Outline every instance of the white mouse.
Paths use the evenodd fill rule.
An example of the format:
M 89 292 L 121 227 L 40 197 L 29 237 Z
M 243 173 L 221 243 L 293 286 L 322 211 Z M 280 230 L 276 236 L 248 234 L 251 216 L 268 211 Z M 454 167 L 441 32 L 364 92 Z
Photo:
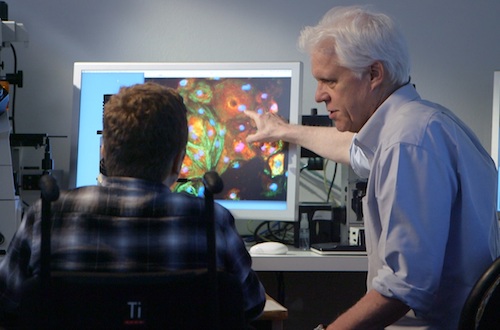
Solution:
M 258 243 L 252 246 L 249 251 L 251 255 L 282 255 L 287 254 L 288 250 L 288 248 L 285 244 L 277 242 L 261 242 L 263 243 Z

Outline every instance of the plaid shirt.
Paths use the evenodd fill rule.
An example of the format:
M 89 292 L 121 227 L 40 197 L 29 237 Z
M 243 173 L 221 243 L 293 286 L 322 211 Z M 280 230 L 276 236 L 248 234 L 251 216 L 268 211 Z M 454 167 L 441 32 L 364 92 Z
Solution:
M 59 199 L 52 204 L 51 256 L 51 268 L 57 270 L 86 271 L 149 271 L 205 268 L 207 264 L 205 203 L 203 199 L 181 194 L 171 193 L 167 187 L 161 184 L 132 178 L 115 178 L 106 178 L 101 186 L 89 186 L 62 193 Z M 40 272 L 41 203 L 37 202 L 27 212 L 0 266 L 0 309 L 8 311 L 16 307 L 19 299 L 19 290 L 23 283 Z M 248 317 L 257 317 L 262 310 L 265 300 L 264 288 L 251 268 L 251 258 L 236 230 L 233 216 L 219 204 L 215 204 L 215 209 L 218 268 L 222 268 L 238 277 L 242 284 Z

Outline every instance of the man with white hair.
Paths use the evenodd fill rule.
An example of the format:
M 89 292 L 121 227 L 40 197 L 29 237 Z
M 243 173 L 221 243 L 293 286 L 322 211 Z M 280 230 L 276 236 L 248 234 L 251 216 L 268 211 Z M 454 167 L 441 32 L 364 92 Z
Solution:
M 476 280 L 500 253 L 496 209 L 496 186 L 497 172 L 493 161 L 473 132 L 449 110 L 437 104 L 422 100 L 410 80 L 410 63 L 406 42 L 393 20 L 385 14 L 375 12 L 366 7 L 333 7 L 315 27 L 306 27 L 301 34 L 298 45 L 310 55 L 312 74 L 317 81 L 316 102 L 324 102 L 335 127 L 311 127 L 289 124 L 272 114 L 259 115 L 251 110 L 245 113 L 256 122 L 257 132 L 247 138 L 249 142 L 283 140 L 298 144 L 332 160 L 350 165 L 359 175 L 369 179 L 363 205 L 369 266 L 366 295 L 347 311 L 332 322 L 326 329 L 379 329 L 392 325 L 389 329 L 456 329 L 463 304 Z

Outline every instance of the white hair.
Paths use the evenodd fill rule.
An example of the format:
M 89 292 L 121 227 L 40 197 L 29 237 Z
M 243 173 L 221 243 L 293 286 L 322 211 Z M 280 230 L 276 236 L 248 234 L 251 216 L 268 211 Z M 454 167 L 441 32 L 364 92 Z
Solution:
M 405 39 L 393 20 L 385 14 L 375 12 L 364 6 L 351 6 L 349 7 L 335 7 L 328 11 L 316 26 L 305 27 L 301 32 L 298 43 L 300 49 L 311 54 L 314 51 L 330 52 L 338 57 L 339 65 L 348 68 L 359 75 L 377 60 L 382 62 L 391 82 L 395 84 L 403 84 L 409 82 L 410 70 L 410 64 L 408 48 Z

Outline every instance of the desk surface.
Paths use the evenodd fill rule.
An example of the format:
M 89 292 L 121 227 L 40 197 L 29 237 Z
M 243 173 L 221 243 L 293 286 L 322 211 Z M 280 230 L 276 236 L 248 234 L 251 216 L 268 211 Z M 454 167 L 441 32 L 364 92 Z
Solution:
M 266 301 L 263 313 L 260 317 L 259 320 L 283 320 L 287 319 L 288 315 L 288 310 L 271 297 L 270 296 L 266 294 Z
M 252 255 L 252 269 L 256 271 L 329 271 L 333 272 L 337 271 L 341 272 L 358 271 L 367 271 L 368 267 L 368 262 L 366 254 L 348 255 L 341 252 L 331 255 L 321 255 L 311 251 L 304 251 L 290 246 L 287 255 Z

